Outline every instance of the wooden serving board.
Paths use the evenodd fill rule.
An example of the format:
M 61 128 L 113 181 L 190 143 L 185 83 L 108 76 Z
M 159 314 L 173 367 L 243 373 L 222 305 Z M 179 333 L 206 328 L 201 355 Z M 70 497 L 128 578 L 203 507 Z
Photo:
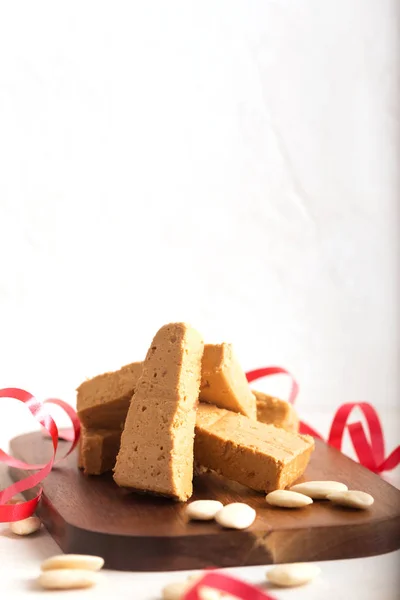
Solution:
M 306 508 L 295 510 L 268 507 L 263 495 L 212 474 L 197 476 L 194 483 L 195 493 L 192 499 L 216 499 L 225 504 L 240 501 L 248 503 L 257 510 L 257 520 L 248 530 L 222 530 L 215 522 L 188 522 L 185 516 L 185 505 L 164 498 L 132 493 L 117 487 L 110 474 L 99 476 L 85 476 L 77 469 L 77 457 L 74 453 L 55 467 L 43 484 L 44 491 L 38 514 L 49 531 L 64 552 L 103 555 L 107 569 L 153 571 L 235 566 L 362 557 L 385 553 L 400 548 L 400 492 L 376 475 L 317 439 L 316 448 L 305 476 L 302 480 L 336 480 L 346 483 L 351 488 L 368 492 L 375 497 L 375 504 L 367 511 L 336 507 L 326 501 L 316 501 Z M 39 432 L 17 437 L 10 443 L 13 455 L 27 462 L 37 463 L 46 462 L 51 454 L 51 442 Z M 11 468 L 11 473 L 14 480 L 23 478 L 27 473 Z M 66 451 L 67 443 L 60 441 L 61 451 Z

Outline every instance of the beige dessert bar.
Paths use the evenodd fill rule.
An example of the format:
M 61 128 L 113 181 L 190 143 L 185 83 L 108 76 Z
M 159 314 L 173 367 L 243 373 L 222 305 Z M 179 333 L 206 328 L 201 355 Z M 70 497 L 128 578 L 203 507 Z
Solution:
M 235 356 L 231 344 L 224 343 L 219 345 L 205 344 L 202 366 L 202 373 L 200 391 L 200 400 L 216 405 L 216 406 L 240 413 L 256 420 L 257 414 L 256 401 L 247 381 L 245 374 Z
M 94 430 L 82 428 L 79 449 L 78 465 L 86 475 L 99 475 L 113 469 L 119 449 L 122 429 L 114 430 L 100 429 Z
M 142 371 L 143 362 L 135 362 L 122 367 L 119 371 L 104 373 L 84 382 L 77 388 L 77 406 L 78 416 L 83 426 L 89 428 L 119 429 L 123 426 L 131 399 Z
M 143 365 L 143 370 L 130 405 L 122 435 L 120 449 L 114 470 L 114 479 L 118 485 L 133 488 L 137 490 L 169 496 L 181 501 L 187 500 L 192 494 L 193 462 L 193 441 L 201 373 L 201 363 L 204 347 L 200 334 L 188 325 L 180 323 L 163 326 L 154 338 Z
M 292 405 L 285 401 L 268 395 L 262 392 L 252 390 L 252 391 L 256 398 L 257 414 L 257 420 L 262 423 L 274 425 L 276 427 L 282 428 L 288 431 L 298 432 L 299 428 L 299 420 L 296 411 Z
M 302 475 L 305 470 L 314 447 L 313 437 L 289 432 L 271 425 L 263 424 L 238 414 L 201 402 L 197 410 L 195 445 L 194 449 L 196 463 L 255 490 L 268 492 L 288 487 Z

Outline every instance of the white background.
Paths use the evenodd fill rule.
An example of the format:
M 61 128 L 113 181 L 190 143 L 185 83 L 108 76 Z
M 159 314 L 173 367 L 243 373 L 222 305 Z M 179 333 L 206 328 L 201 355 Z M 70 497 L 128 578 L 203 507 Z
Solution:
M 290 0 L 187 2 L 0 2 L 0 386 L 22 386 L 37 394 L 56 395 L 75 403 L 74 389 L 84 378 L 143 357 L 155 331 L 166 321 L 190 320 L 209 341 L 233 341 L 245 369 L 277 363 L 291 370 L 302 384 L 298 410 L 325 433 L 333 411 L 343 401 L 368 400 L 379 409 L 391 450 L 397 441 L 400 342 L 399 311 L 399 95 L 396 87 L 399 62 L 399 0 Z M 0 418 L 0 444 L 32 422 L 10 402 L 2 401 L 7 410 Z M 286 395 L 287 383 L 265 381 L 259 387 Z
M 166 321 L 190 320 L 208 340 L 233 341 L 246 369 L 272 363 L 287 366 L 302 383 L 302 405 L 333 408 L 341 401 L 358 399 L 395 407 L 400 387 L 397 370 L 400 342 L 397 234 L 398 230 L 399 154 L 397 76 L 399 64 L 396 0 L 279 1 L 253 2 L 34 2 L 2 2 L 0 18 L 0 326 L 0 385 L 26 385 L 30 390 L 71 397 L 82 378 L 142 358 L 156 329 Z

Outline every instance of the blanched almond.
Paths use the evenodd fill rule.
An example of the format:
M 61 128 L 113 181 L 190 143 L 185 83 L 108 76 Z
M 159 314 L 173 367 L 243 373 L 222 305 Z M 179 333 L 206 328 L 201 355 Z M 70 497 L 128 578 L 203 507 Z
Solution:
M 288 508 L 300 508 L 308 505 L 313 503 L 313 501 L 310 497 L 300 493 L 294 491 L 284 490 L 276 490 L 269 493 L 266 497 L 266 502 L 273 506 Z
M 307 482 L 301 483 L 295 485 L 290 488 L 290 491 L 294 491 L 306 495 L 313 499 L 326 499 L 329 494 L 339 491 L 345 491 L 348 489 L 346 485 L 342 483 L 333 481 L 311 481 Z
M 186 507 L 186 513 L 189 519 L 198 520 L 210 520 L 214 519 L 215 515 L 223 508 L 223 504 L 221 502 L 214 500 L 200 500 L 189 503 Z
M 327 498 L 330 501 L 334 503 L 342 506 L 349 507 L 357 509 L 366 509 L 370 507 L 374 502 L 374 498 L 369 494 L 365 492 L 353 490 L 348 490 L 350 491 L 335 492 L 328 495 Z
M 245 529 L 252 525 L 256 517 L 256 511 L 248 505 L 244 503 L 232 503 L 225 506 L 216 514 L 215 519 L 218 524 L 226 528 L 239 529 Z
M 310 563 L 294 563 L 292 564 L 281 565 L 271 568 L 266 575 L 267 579 L 277 586 L 284 587 L 291 587 L 303 585 L 307 583 L 320 574 L 320 567 Z
M 104 566 L 104 561 L 103 557 L 88 555 L 62 554 L 64 555 L 57 555 L 45 560 L 41 566 L 41 570 L 45 571 L 57 569 L 77 569 L 95 571 L 99 570 Z
M 39 530 L 41 526 L 41 520 L 37 517 L 33 516 L 22 520 L 9 523 L 9 527 L 12 532 L 17 535 L 23 536 L 32 534 Z
M 181 582 L 173 582 L 168 584 L 163 588 L 162 592 L 162 596 L 163 600 L 180 600 L 186 592 L 193 584 L 193 582 L 183 581 Z
M 73 569 L 56 569 L 42 572 L 38 579 L 39 585 L 45 589 L 59 590 L 66 589 L 81 589 L 91 587 L 99 581 L 99 574 L 89 570 Z

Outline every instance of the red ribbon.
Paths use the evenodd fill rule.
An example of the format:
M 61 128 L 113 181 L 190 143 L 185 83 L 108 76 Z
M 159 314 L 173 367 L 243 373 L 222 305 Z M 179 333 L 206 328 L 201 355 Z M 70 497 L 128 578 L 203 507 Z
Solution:
M 200 593 L 200 588 L 207 587 L 232 595 L 237 598 L 243 600 L 275 600 L 275 598 L 266 593 L 254 586 L 230 576 L 221 573 L 216 571 L 208 571 L 201 579 L 196 581 L 190 589 L 184 595 L 183 600 L 202 600 Z
M 50 398 L 43 403 L 24 390 L 17 388 L 0 389 L 0 398 L 11 398 L 24 403 L 31 413 L 50 436 L 53 444 L 53 455 L 46 464 L 29 464 L 12 457 L 0 449 L 0 461 L 10 466 L 27 470 L 37 470 L 38 472 L 28 476 L 0 492 L 0 522 L 11 522 L 25 519 L 33 514 L 42 494 L 41 487 L 33 499 L 13 505 L 7 503 L 14 495 L 35 487 L 49 474 L 54 464 L 58 462 L 70 454 L 78 444 L 80 433 L 80 423 L 75 411 L 71 406 L 61 400 Z M 58 443 L 59 431 L 46 406 L 47 403 L 59 405 L 69 417 L 73 426 L 73 436 L 72 443 L 66 455 L 56 461 L 55 459 Z
M 383 431 L 379 417 L 373 406 L 368 403 L 361 402 L 359 403 L 345 403 L 338 408 L 333 419 L 327 441 L 330 445 L 341 451 L 344 433 L 347 428 L 360 464 L 377 473 L 394 469 L 400 464 L 400 446 L 394 449 L 392 453 L 386 458 Z M 266 367 L 251 371 L 246 374 L 249 383 L 264 377 L 283 373 L 291 378 L 291 389 L 288 400 L 293 405 L 300 389 L 298 384 L 290 372 L 280 367 Z M 361 422 L 347 423 L 354 408 L 360 408 L 366 420 L 369 432 L 370 442 L 368 440 Z M 323 440 L 323 438 L 319 433 L 301 420 L 300 425 L 300 433 L 308 434 Z

